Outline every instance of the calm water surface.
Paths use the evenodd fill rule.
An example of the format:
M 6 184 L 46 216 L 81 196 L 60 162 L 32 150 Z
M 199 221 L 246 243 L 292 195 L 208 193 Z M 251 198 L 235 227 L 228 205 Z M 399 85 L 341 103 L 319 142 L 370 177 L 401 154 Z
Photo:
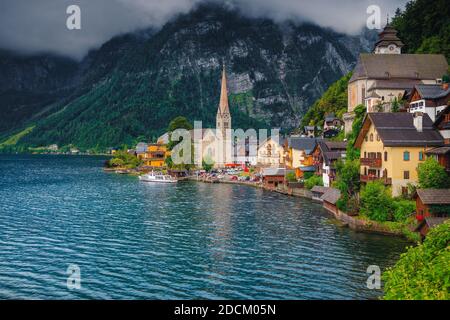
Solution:
M 104 173 L 101 168 L 104 159 L 93 157 L 33 156 L 0 156 L 0 298 L 53 299 L 355 299 L 375 298 L 382 293 L 365 288 L 367 266 L 374 264 L 384 268 L 394 263 L 407 244 L 402 239 L 359 233 L 336 226 L 321 206 L 305 199 L 293 198 L 248 187 L 215 184 L 183 183 L 176 185 L 156 185 L 139 182 L 136 178 Z M 81 290 L 69 290 L 66 285 L 67 269 L 70 264 L 77 264 L 81 270 Z

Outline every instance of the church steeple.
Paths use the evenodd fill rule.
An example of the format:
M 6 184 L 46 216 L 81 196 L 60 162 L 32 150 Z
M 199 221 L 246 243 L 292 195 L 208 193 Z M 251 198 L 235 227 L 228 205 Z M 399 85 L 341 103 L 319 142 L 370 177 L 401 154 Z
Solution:
M 227 113 L 229 114 L 228 94 L 227 85 L 227 79 L 226 75 L 225 64 L 223 66 L 222 76 L 221 89 L 220 101 L 218 111 L 218 113 L 224 114 Z
M 401 50 L 404 45 L 402 41 L 398 38 L 397 34 L 397 30 L 390 24 L 389 19 L 389 15 L 387 18 L 387 23 L 383 31 L 379 34 L 379 38 L 375 45 L 374 53 L 379 54 L 401 54 Z
M 221 91 L 220 100 L 217 113 L 216 122 L 216 129 L 221 131 L 223 136 L 224 136 L 227 129 L 231 129 L 231 116 L 229 108 L 228 96 L 227 83 L 225 64 L 224 63 L 222 74 Z

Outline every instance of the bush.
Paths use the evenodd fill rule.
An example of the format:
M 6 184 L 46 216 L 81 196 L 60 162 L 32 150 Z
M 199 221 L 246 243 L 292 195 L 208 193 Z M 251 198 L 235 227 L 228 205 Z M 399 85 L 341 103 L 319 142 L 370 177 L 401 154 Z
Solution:
M 383 274 L 384 286 L 384 299 L 389 300 L 449 300 L 450 284 L 450 252 L 449 248 L 450 236 L 450 219 L 446 222 L 430 230 L 423 244 L 413 247 L 408 248 L 407 252 L 401 255 L 399 260 L 394 267 L 390 268 Z
M 427 189 L 429 188 L 444 189 L 449 187 L 449 179 L 444 168 L 433 158 L 429 158 L 424 162 L 418 165 L 418 175 L 420 188 Z
M 392 200 L 387 189 L 381 182 L 377 181 L 368 182 L 366 186 L 361 190 L 360 201 L 361 205 L 360 208 L 360 212 L 367 217 L 372 220 L 383 222 L 384 221 L 390 220 L 390 213 L 392 209 Z
M 288 172 L 286 175 L 286 180 L 289 182 L 295 182 L 297 181 L 296 176 L 297 175 L 293 172 Z
M 305 187 L 310 190 L 311 189 L 315 186 L 323 186 L 323 180 L 321 176 L 313 175 L 313 176 L 306 180 L 305 181 Z
M 112 167 L 116 167 L 118 166 L 122 167 L 124 166 L 128 168 L 134 168 L 138 167 L 141 163 L 141 162 L 135 155 L 127 153 L 126 151 L 119 151 L 115 153 L 114 158 L 109 161 L 109 165 Z
M 407 200 L 397 200 L 393 202 L 393 215 L 394 221 L 402 222 L 406 220 L 410 215 L 414 213 L 416 209 L 416 205 L 415 201 Z

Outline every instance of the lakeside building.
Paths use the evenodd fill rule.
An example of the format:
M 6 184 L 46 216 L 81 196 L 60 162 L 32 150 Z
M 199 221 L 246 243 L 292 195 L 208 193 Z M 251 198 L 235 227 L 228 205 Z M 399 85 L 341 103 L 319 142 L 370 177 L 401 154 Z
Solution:
M 283 144 L 280 143 L 280 141 L 276 141 L 270 137 L 260 143 L 258 148 L 257 155 L 257 166 L 265 166 L 280 167 L 284 165 L 284 151 Z
M 355 146 L 361 150 L 361 162 L 360 171 L 362 184 L 369 181 L 380 180 L 385 184 L 392 187 L 392 195 L 397 196 L 408 193 L 408 184 L 416 185 L 418 181 L 417 169 L 419 164 L 425 160 L 426 152 L 435 147 L 444 146 L 444 140 L 427 114 L 419 113 L 414 114 L 408 113 L 369 113 L 364 117 L 362 128 L 355 142 Z
M 379 35 L 379 38 L 372 53 L 364 53 L 360 55 L 348 85 L 348 107 L 347 112 L 343 117 L 345 124 L 345 133 L 349 133 L 352 128 L 352 124 L 355 116 L 354 109 L 359 105 L 365 105 L 368 113 L 373 112 L 390 112 L 392 104 L 395 100 L 400 100 L 404 95 L 405 91 L 412 91 L 414 86 L 423 84 L 434 85 L 439 84 L 442 80 L 442 76 L 446 74 L 448 70 L 448 64 L 444 55 L 438 54 L 402 54 L 403 42 L 397 37 L 397 31 L 388 23 L 384 29 Z
M 156 168 L 162 168 L 166 166 L 165 160 L 170 156 L 170 151 L 168 150 L 166 145 L 156 143 L 156 144 L 139 143 L 136 148 L 136 154 L 139 159 L 143 161 L 143 165 L 146 166 Z M 146 147 L 146 149 L 142 148 Z
M 273 190 L 277 189 L 278 186 L 281 185 L 285 184 L 285 180 L 286 174 L 291 171 L 284 169 L 286 168 L 263 168 L 261 172 L 263 186 L 267 189 Z
M 414 195 L 414 199 L 416 200 L 416 216 L 419 221 L 419 224 L 415 230 L 420 233 L 422 239 L 425 237 L 430 229 L 442 223 L 450 217 L 450 189 L 417 189 Z
M 313 138 L 303 137 L 299 137 L 291 136 L 286 139 L 284 145 L 285 165 L 287 168 L 295 170 L 296 178 L 299 179 L 303 177 L 305 172 L 315 172 L 314 163 L 312 153 L 319 139 Z
M 450 99 L 450 89 L 448 83 L 442 83 L 444 84 L 429 85 L 421 84 L 414 87 L 408 102 L 409 106 L 408 110 L 410 113 L 419 112 L 427 113 L 432 121 L 436 121 L 439 115 L 447 106 Z
M 314 149 L 312 154 L 313 158 L 313 163 L 316 169 L 315 173 L 320 176 L 322 176 L 323 182 L 324 187 L 331 187 L 332 182 L 336 180 L 336 165 L 337 161 L 345 159 L 346 153 L 347 142 L 320 141 L 319 141 Z

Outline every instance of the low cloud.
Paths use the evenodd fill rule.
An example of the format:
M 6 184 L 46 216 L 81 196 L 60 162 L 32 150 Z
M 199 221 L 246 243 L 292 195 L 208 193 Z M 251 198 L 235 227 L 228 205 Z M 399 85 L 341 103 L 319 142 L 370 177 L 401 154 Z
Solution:
M 31 53 L 50 52 L 80 59 L 91 49 L 97 47 L 115 35 L 147 27 L 159 27 L 178 14 L 187 12 L 204 0 L 39 0 L 2 0 L 0 4 L 0 48 L 13 50 L 25 53 Z M 286 20 L 305 21 L 312 22 L 324 27 L 329 27 L 337 31 L 352 34 L 358 33 L 365 24 L 367 17 L 366 10 L 369 5 L 379 5 L 383 18 L 388 13 L 392 14 L 397 7 L 403 7 L 407 0 L 333 0 L 227 0 L 228 5 L 236 7 L 244 14 L 253 17 L 267 17 L 280 22 Z M 82 24 L 82 30 L 67 30 L 66 25 L 66 7 L 74 4 L 80 6 L 81 10 Z M 217 2 L 225 2 L 220 0 L 211 0 Z

